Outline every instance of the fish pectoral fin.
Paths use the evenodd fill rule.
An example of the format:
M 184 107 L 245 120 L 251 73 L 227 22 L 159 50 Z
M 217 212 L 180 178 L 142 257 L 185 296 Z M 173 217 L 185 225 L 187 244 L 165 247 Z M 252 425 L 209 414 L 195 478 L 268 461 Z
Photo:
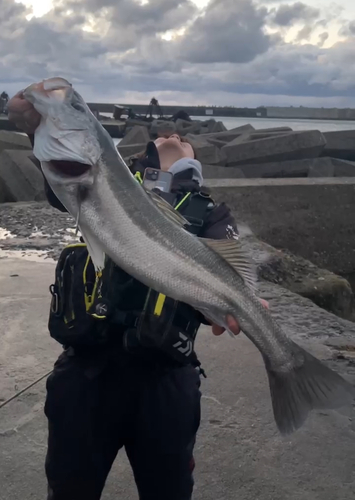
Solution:
M 100 245 L 99 241 L 92 235 L 90 231 L 80 229 L 81 228 L 79 224 L 79 229 L 86 244 L 88 252 L 90 256 L 96 271 L 98 272 L 102 271 L 105 265 L 105 254 Z
M 246 254 L 245 251 L 239 241 L 233 239 L 215 240 L 204 238 L 200 238 L 200 240 L 229 263 L 241 277 L 247 286 L 255 292 L 257 288 L 257 276 L 256 267 Z
M 167 202 L 160 196 L 156 193 L 148 190 L 143 187 L 144 190 L 167 218 L 182 227 L 186 225 L 187 226 L 191 224 L 178 212 Z

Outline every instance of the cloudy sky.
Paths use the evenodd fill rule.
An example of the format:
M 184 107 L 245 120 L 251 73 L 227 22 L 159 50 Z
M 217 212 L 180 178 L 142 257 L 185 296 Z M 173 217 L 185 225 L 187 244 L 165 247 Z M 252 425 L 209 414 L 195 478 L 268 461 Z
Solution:
M 162 103 L 234 105 L 238 106 L 279 105 L 339 107 L 355 107 L 355 0 L 347 0 L 71 0 L 0 0 L 0 91 L 5 90 L 11 95 L 28 84 L 50 76 L 63 76 L 70 80 L 87 101 L 147 103 L 153 95 Z

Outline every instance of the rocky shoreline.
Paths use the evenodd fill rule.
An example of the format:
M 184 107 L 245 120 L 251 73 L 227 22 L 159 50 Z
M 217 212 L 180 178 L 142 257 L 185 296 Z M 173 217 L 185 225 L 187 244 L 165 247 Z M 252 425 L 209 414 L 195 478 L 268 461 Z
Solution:
M 47 202 L 19 203 L 10 203 L 0 204 L 0 249 L 3 254 L 13 251 L 22 252 L 24 257 L 29 254 L 36 255 L 43 259 L 57 259 L 63 247 L 67 244 L 78 241 L 79 236 L 75 236 L 75 222 L 72 217 L 53 208 Z

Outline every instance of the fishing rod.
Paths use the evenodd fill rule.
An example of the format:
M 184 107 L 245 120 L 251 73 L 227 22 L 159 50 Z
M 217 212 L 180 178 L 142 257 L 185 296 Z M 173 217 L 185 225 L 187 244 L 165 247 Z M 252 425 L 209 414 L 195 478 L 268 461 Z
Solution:
M 52 370 L 47 373 L 43 375 L 35 381 L 20 391 L 15 394 L 11 397 L 2 403 L 0 405 L 0 409 L 1 409 L 7 405 L 9 403 L 14 400 L 21 395 L 34 386 L 42 380 L 48 376 L 54 371 Z

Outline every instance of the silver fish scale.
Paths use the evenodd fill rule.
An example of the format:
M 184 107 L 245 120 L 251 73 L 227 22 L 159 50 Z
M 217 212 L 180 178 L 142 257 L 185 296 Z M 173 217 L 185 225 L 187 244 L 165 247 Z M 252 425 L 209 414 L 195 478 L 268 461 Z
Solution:
M 102 165 L 93 189 L 82 205 L 80 220 L 95 234 L 103 249 L 115 262 L 127 272 L 159 292 L 193 306 L 220 324 L 225 324 L 226 315 L 230 314 L 237 318 L 245 334 L 277 365 L 284 365 L 290 363 L 289 342 L 240 277 L 227 262 L 198 239 L 165 217 L 157 206 L 147 196 L 143 196 L 142 189 L 129 172 L 105 161 Z

